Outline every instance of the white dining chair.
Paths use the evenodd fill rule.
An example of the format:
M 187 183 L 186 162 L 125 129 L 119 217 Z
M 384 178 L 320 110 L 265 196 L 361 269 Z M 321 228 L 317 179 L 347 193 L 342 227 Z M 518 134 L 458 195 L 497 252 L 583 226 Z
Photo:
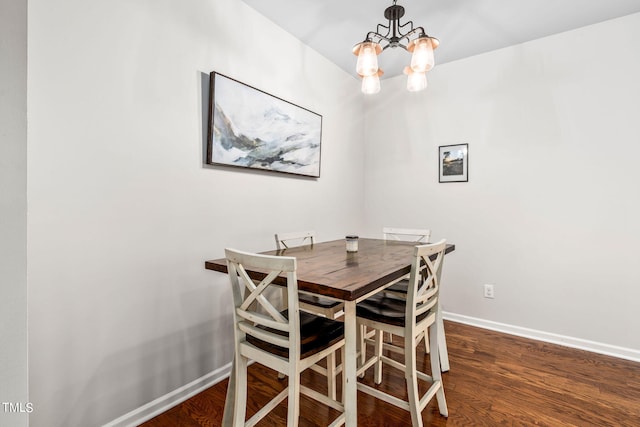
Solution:
M 413 229 L 389 227 L 383 227 L 383 238 L 386 240 L 390 240 L 405 241 L 419 243 L 428 243 L 431 235 L 431 229 Z M 401 298 L 406 298 L 409 275 L 384 290 L 389 294 L 393 294 Z M 429 354 L 429 340 L 425 339 L 425 352 Z M 393 337 L 391 333 L 386 340 L 392 341 Z
M 392 240 L 414 242 L 417 244 L 421 244 L 428 243 L 432 232 L 428 229 L 412 229 L 388 227 L 383 227 L 383 240 Z M 408 284 L 408 280 L 409 276 L 407 275 L 404 279 L 385 289 L 385 292 L 391 293 L 395 293 L 404 298 L 406 295 Z
M 428 243 L 431 235 L 431 229 L 417 229 L 390 227 L 383 227 L 382 232 L 384 240 L 405 241 L 419 243 Z M 359 333 L 360 363 L 363 364 L 366 356 L 366 346 L 365 341 L 371 343 L 375 331 L 369 330 L 366 327 L 360 326 Z M 406 298 L 409 275 L 408 275 L 387 288 L 383 291 L 388 295 L 394 295 L 400 298 Z M 387 333 L 385 337 L 387 342 L 393 342 L 393 334 Z M 429 353 L 429 342 L 425 338 L 425 353 Z
M 321 315 L 333 319 L 340 317 L 343 313 L 343 303 L 339 301 L 303 292 L 300 292 L 300 309 L 317 315 Z M 314 231 L 301 231 L 303 232 L 275 233 L 276 246 L 278 250 L 284 250 L 291 247 L 298 246 L 313 245 L 316 239 Z
M 299 291 L 299 304 L 300 310 L 331 319 L 336 319 L 343 315 L 343 303 L 339 301 Z M 316 239 L 315 231 L 304 231 L 300 232 L 275 233 L 276 248 L 286 254 L 286 249 L 291 247 L 313 245 Z M 314 365 L 311 369 L 327 377 L 329 396 L 335 400 L 337 393 L 337 376 L 341 371 L 342 367 L 337 364 L 335 353 L 327 357 L 326 368 L 320 365 Z M 283 299 L 286 308 L 286 295 L 287 289 L 283 289 Z
M 415 246 L 405 300 L 380 292 L 356 305 L 357 323 L 375 330 L 375 339 L 374 354 L 358 369 L 358 374 L 363 374 L 374 365 L 374 384 L 381 384 L 383 375 L 382 363 L 404 371 L 408 400 L 404 400 L 383 391 L 360 382 L 357 386 L 359 390 L 410 412 L 413 427 L 423 427 L 421 412 L 435 395 L 440 414 L 447 417 L 448 413 L 442 380 L 440 361 L 438 350 L 438 328 L 428 328 L 436 322 L 439 300 L 439 280 L 440 270 L 446 247 L 446 241 L 442 240 L 436 243 Z M 429 356 L 431 367 L 431 376 L 418 370 L 416 361 L 417 344 L 422 336 L 427 336 L 431 343 L 431 352 Z M 382 332 L 389 332 L 404 338 L 402 346 L 383 342 Z M 384 355 L 383 350 L 393 351 L 404 355 L 404 364 Z M 419 394 L 418 380 L 429 382 L 429 387 L 423 395 Z
M 343 404 L 299 383 L 301 372 L 339 350 L 344 351 L 344 323 L 299 311 L 298 288 L 296 273 L 296 259 L 292 257 L 262 255 L 226 249 L 225 253 L 232 290 L 234 305 L 235 371 L 233 393 L 228 393 L 228 398 L 233 398 L 233 426 L 254 426 L 285 399 L 288 399 L 287 426 L 298 426 L 301 393 L 341 412 L 332 425 L 343 425 L 345 417 Z M 248 383 L 247 378 L 247 364 L 250 359 L 288 376 L 288 384 L 286 388 L 245 421 Z M 277 294 L 268 291 L 281 276 L 286 274 L 287 310 L 278 310 Z M 258 284 L 250 277 L 248 271 L 260 271 L 263 278 Z

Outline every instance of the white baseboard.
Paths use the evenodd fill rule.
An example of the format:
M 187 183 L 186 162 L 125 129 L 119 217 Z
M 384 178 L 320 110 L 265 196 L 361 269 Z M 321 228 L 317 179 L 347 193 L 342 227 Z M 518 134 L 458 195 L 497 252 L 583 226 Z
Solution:
M 525 328 L 481 319 L 457 314 L 444 311 L 443 316 L 444 319 L 473 326 L 546 342 L 583 350 L 633 361 L 640 362 L 640 350 L 636 350 L 582 339 Z
M 132 427 L 137 426 L 181 403 L 210 387 L 229 376 L 231 369 L 231 363 L 228 364 L 199 378 L 140 407 L 102 426 L 105 427 Z

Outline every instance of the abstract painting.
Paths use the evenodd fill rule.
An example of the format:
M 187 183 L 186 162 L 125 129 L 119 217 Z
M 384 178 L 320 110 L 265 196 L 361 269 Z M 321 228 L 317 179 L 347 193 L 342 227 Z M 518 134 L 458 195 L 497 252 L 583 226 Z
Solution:
M 320 177 L 320 164 L 322 116 L 311 111 L 252 87 L 216 72 L 211 72 L 210 80 L 209 131 L 207 145 L 207 164 L 224 165 L 258 169 L 316 177 Z
M 439 182 L 468 182 L 468 144 L 458 144 L 456 145 L 439 146 Z

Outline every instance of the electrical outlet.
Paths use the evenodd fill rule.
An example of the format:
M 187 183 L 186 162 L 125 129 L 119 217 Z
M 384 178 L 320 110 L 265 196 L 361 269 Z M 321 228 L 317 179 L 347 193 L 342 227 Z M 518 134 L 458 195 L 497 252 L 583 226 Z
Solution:
M 493 299 L 494 297 L 494 286 L 491 284 L 485 284 L 484 287 L 484 297 Z

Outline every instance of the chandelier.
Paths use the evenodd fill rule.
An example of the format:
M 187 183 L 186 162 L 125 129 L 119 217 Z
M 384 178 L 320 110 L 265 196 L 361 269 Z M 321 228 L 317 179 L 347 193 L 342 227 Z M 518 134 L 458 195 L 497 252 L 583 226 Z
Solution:
M 426 72 L 432 69 L 435 63 L 433 50 L 439 46 L 438 39 L 428 36 L 422 27 L 414 27 L 412 20 L 401 25 L 400 20 L 405 14 L 404 7 L 396 4 L 397 0 L 393 0 L 393 5 L 386 8 L 383 14 L 388 21 L 388 25 L 378 24 L 375 31 L 367 33 L 365 40 L 355 45 L 352 52 L 358 57 L 356 67 L 356 71 L 362 79 L 362 92 L 366 94 L 374 94 L 380 91 L 380 76 L 384 73 L 378 66 L 377 56 L 388 48 L 402 47 L 412 54 L 410 66 L 404 67 L 404 72 L 407 76 L 407 89 L 413 92 L 422 90 L 427 87 Z

